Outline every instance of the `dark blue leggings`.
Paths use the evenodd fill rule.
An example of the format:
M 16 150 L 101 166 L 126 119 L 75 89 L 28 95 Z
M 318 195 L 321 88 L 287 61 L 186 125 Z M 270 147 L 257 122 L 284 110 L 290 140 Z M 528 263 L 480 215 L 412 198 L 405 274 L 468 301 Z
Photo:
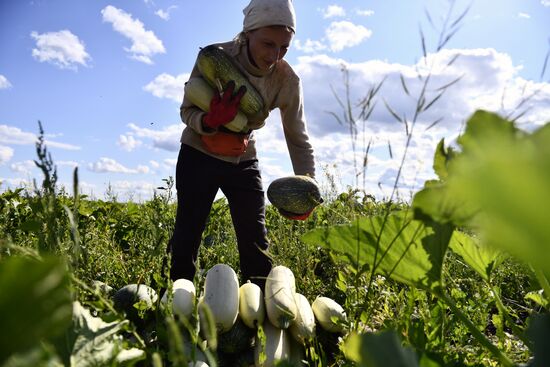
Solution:
M 218 189 L 222 190 L 227 199 L 237 239 L 240 262 L 241 284 L 249 280 L 263 287 L 271 266 L 270 259 L 260 250 L 267 250 L 268 246 L 265 224 L 265 201 L 261 178 L 257 160 L 250 160 L 235 164 L 223 161 L 207 155 L 187 145 L 181 144 L 176 170 L 176 184 L 178 203 L 175 226 L 169 246 L 172 256 L 170 275 L 172 280 L 183 278 L 192 280 L 196 271 L 194 263 L 197 258 L 203 231 Z

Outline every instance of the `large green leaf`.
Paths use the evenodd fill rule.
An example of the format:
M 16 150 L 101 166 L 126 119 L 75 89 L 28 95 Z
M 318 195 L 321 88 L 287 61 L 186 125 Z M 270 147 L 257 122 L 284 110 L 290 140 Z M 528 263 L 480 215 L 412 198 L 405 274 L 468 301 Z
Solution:
M 481 246 L 478 239 L 469 235 L 459 231 L 454 231 L 450 246 L 451 250 L 460 256 L 461 256 L 464 261 L 468 265 L 481 276 L 484 280 L 489 281 L 493 270 L 500 262 L 504 258 L 500 250 L 491 247 Z
M 508 122 L 486 112 L 478 112 L 469 120 L 465 135 L 458 140 L 463 147 L 463 153 L 450 164 L 451 175 L 448 181 L 450 195 L 478 205 L 481 213 L 475 217 L 475 225 L 479 228 L 481 237 L 488 245 L 504 249 L 550 273 L 550 262 L 547 257 L 550 252 L 550 228 L 548 221 L 550 214 L 550 124 L 530 135 L 516 129 Z
M 386 330 L 378 333 L 368 333 L 360 335 L 353 335 L 349 337 L 343 347 L 345 355 L 350 359 L 357 363 L 358 367 L 413 367 L 418 366 L 418 358 L 412 349 L 403 347 L 399 338 L 396 332 L 392 330 Z
M 339 253 L 345 254 L 352 262 L 357 267 L 369 266 L 379 273 L 404 283 L 427 289 L 434 289 L 441 285 L 441 270 L 443 261 L 452 232 L 450 226 L 440 225 L 429 227 L 420 221 L 412 219 L 412 214 L 405 212 L 399 212 L 386 216 L 378 216 L 361 218 L 349 225 L 336 226 L 316 229 L 305 234 L 302 238 L 304 242 L 325 247 Z
M 547 222 L 550 217 L 550 138 L 550 123 L 529 134 L 517 128 L 512 122 L 502 119 L 498 115 L 483 111 L 477 111 L 469 120 L 464 134 L 457 141 L 463 150 L 447 163 L 447 177 L 445 181 L 428 183 L 425 188 L 415 195 L 413 205 L 417 218 L 430 218 L 439 222 L 467 226 L 478 231 L 483 244 L 502 249 L 532 264 L 546 273 L 550 274 L 550 263 L 546 254 L 550 253 L 550 227 Z M 436 162 L 439 168 L 441 163 Z
M 22 352 L 36 345 L 42 340 L 61 334 L 70 324 L 72 307 L 71 306 L 71 298 L 68 287 L 68 275 L 62 261 L 56 258 L 45 258 L 41 261 L 16 256 L 6 258 L 0 262 L 0 364 L 13 353 Z
M 73 302 L 73 328 L 67 332 L 63 339 L 58 340 L 56 347 L 65 365 L 79 367 L 106 365 L 132 365 L 136 362 L 145 358 L 145 351 L 136 348 L 125 349 L 121 339 L 117 335 L 129 321 L 126 320 L 109 322 L 111 323 L 104 322 L 101 318 L 92 316 L 89 310 L 85 308 L 78 302 Z

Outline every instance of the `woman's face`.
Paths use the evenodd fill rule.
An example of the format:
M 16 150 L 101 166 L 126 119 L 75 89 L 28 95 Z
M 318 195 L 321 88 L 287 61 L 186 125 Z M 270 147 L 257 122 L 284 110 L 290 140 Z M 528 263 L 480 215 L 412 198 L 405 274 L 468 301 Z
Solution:
M 272 27 L 265 27 L 254 30 L 247 33 L 248 41 L 248 50 L 249 56 L 253 64 L 260 69 L 266 71 L 274 67 L 276 63 L 284 57 L 289 47 L 294 32 L 283 26 L 274 26 Z

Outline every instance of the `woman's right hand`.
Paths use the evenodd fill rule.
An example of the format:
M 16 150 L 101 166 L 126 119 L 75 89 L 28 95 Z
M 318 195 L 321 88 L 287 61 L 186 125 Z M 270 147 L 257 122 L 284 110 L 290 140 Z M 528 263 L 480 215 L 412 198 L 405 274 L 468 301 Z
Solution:
M 210 103 L 210 109 L 203 118 L 203 124 L 211 128 L 215 129 L 224 124 L 231 122 L 237 114 L 240 101 L 243 96 L 246 92 L 246 86 L 241 86 L 237 92 L 238 93 L 233 94 L 235 83 L 234 81 L 229 81 L 225 89 L 222 94 L 215 93 Z

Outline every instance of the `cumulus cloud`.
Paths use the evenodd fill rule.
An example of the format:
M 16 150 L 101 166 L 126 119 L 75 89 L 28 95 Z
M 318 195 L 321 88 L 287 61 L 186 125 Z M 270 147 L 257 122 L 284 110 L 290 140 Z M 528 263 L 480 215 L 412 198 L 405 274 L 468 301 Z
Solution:
M 550 7 L 550 0 L 541 0 L 541 4 L 546 7 Z
M 163 162 L 164 168 L 168 170 L 175 170 L 176 165 L 177 163 L 177 159 L 164 159 Z
M 439 93 L 439 88 L 461 77 L 460 81 L 449 88 L 437 102 L 419 117 L 414 128 L 413 137 L 407 155 L 408 159 L 399 183 L 404 196 L 410 190 L 418 189 L 425 180 L 433 177 L 432 160 L 435 147 L 440 139 L 445 138 L 447 143 L 452 143 L 461 131 L 464 121 L 477 109 L 483 108 L 497 112 L 505 116 L 517 116 L 526 108 L 526 113 L 518 122 L 523 129 L 532 130 L 547 121 L 550 114 L 550 83 L 538 83 L 522 79 L 519 74 L 521 67 L 514 64 L 510 56 L 492 49 L 451 49 L 432 54 L 412 65 L 396 64 L 378 60 L 372 60 L 360 63 L 352 63 L 325 55 L 302 56 L 294 67 L 303 82 L 306 113 L 310 135 L 319 165 L 336 163 L 340 177 L 351 178 L 363 170 L 364 153 L 369 142 L 370 147 L 364 179 L 369 191 L 378 195 L 386 195 L 391 192 L 400 160 L 403 154 L 406 140 L 405 125 L 397 121 L 384 106 L 384 99 L 398 115 L 407 117 L 409 130 L 416 103 L 415 96 L 419 95 L 423 81 L 431 67 L 432 73 L 426 97 L 427 102 L 433 100 Z M 331 112 L 343 118 L 343 112 L 336 99 L 332 90 L 341 98 L 345 98 L 342 66 L 349 71 L 350 100 L 354 109 L 359 136 L 354 154 L 349 133 L 349 126 L 338 122 Z M 257 137 L 265 139 L 263 147 L 271 152 L 288 156 L 278 118 L 270 116 L 267 126 L 258 132 Z M 359 120 L 359 102 L 367 95 L 368 89 L 384 79 L 384 83 L 377 96 L 377 106 L 368 121 Z M 405 94 L 401 81 L 402 76 L 410 95 Z M 432 123 L 442 118 L 439 123 L 431 127 Z M 363 176 L 359 176 L 359 185 L 362 185 Z M 520 110 L 515 109 L 525 99 Z M 393 152 L 390 157 L 389 144 Z
M 56 32 L 40 33 L 33 31 L 30 36 L 36 40 L 36 47 L 32 51 L 32 56 L 40 62 L 48 62 L 62 69 L 69 69 L 76 70 L 79 65 L 88 66 L 87 61 L 91 59 L 90 55 L 86 52 L 84 43 L 75 35 L 68 30 L 63 30 Z
M 300 41 L 302 40 L 296 39 L 293 43 L 293 47 L 303 52 L 308 53 L 316 53 L 320 51 L 326 50 L 328 48 L 323 42 L 319 41 L 312 40 L 308 38 L 305 42 Z
M 62 167 L 64 166 L 65 167 L 75 168 L 79 166 L 78 162 L 74 161 L 70 161 L 60 160 L 55 162 L 56 165 Z
M 100 173 L 116 173 L 129 174 L 148 173 L 149 171 L 149 167 L 142 165 L 138 165 L 136 169 L 126 167 L 112 158 L 102 157 L 98 161 L 88 164 L 88 169 L 93 172 Z
M 334 52 L 342 51 L 344 48 L 356 46 L 365 40 L 371 37 L 372 31 L 361 25 L 356 25 L 349 21 L 332 22 L 326 31 L 326 37 L 330 45 L 330 49 Z
M 308 39 L 304 41 L 297 39 L 293 41 L 293 47 L 303 52 L 316 54 L 323 51 L 328 50 L 335 52 L 341 51 L 345 48 L 356 46 L 372 36 L 372 31 L 369 29 L 361 25 L 356 25 L 349 21 L 340 21 L 338 22 L 332 22 L 325 31 L 325 37 L 320 40 L 314 40 Z
M 323 18 L 342 17 L 346 15 L 345 9 L 338 5 L 330 5 L 326 8 L 322 9 L 319 10 L 323 13 Z
M 173 6 L 169 6 L 166 10 L 160 9 L 159 9 L 154 13 L 162 19 L 167 21 L 168 20 L 170 19 L 170 14 L 173 10 L 177 9 L 177 6 L 175 5 L 171 5 Z
M 12 145 L 27 145 L 34 144 L 37 138 L 35 134 L 22 131 L 20 128 L 15 127 L 1 124 L 0 127 L 0 143 Z
M 126 52 L 130 53 L 131 58 L 147 64 L 153 64 L 151 57 L 157 54 L 166 52 L 162 42 L 152 31 L 144 29 L 144 24 L 138 19 L 134 19 L 132 15 L 111 5 L 107 5 L 101 12 L 104 21 L 112 24 L 114 30 L 131 40 L 132 44 L 130 48 L 124 48 Z
M 0 165 L 2 165 L 10 161 L 14 154 L 14 150 L 11 147 L 0 145 Z
M 518 15 L 519 18 L 529 19 L 531 18 L 530 14 L 522 12 L 519 12 Z
M 374 15 L 374 11 L 372 10 L 364 10 L 360 9 L 356 11 L 356 14 L 362 16 L 370 16 Z
M 32 160 L 24 160 L 26 161 L 15 162 L 10 165 L 10 169 L 14 172 L 15 172 L 27 175 L 31 173 L 32 170 L 36 168 L 36 163 Z
M 176 124 L 167 126 L 160 130 L 156 130 L 148 128 L 142 128 L 132 123 L 127 126 L 132 130 L 131 134 L 144 139 L 148 139 L 152 140 L 154 148 L 165 150 L 172 152 L 178 151 L 180 147 L 180 139 L 183 128 L 183 124 Z
M 121 193 L 124 198 L 134 200 L 136 195 L 141 198 L 150 198 L 158 185 L 152 183 L 147 181 L 138 181 L 119 180 L 110 182 L 110 186 L 116 193 Z
M 124 150 L 130 152 L 132 151 L 143 144 L 143 142 L 134 138 L 134 136 L 130 135 L 120 135 L 117 144 L 118 145 Z
M 0 74 L 0 90 L 3 89 L 8 89 L 12 87 L 11 83 L 9 81 L 5 76 Z
M 155 79 L 143 87 L 144 90 L 151 93 L 155 96 L 159 98 L 164 98 L 172 100 L 176 102 L 181 103 L 185 84 L 188 80 L 190 74 L 186 73 L 175 76 L 165 73 L 161 73 L 163 74 L 158 75 Z

